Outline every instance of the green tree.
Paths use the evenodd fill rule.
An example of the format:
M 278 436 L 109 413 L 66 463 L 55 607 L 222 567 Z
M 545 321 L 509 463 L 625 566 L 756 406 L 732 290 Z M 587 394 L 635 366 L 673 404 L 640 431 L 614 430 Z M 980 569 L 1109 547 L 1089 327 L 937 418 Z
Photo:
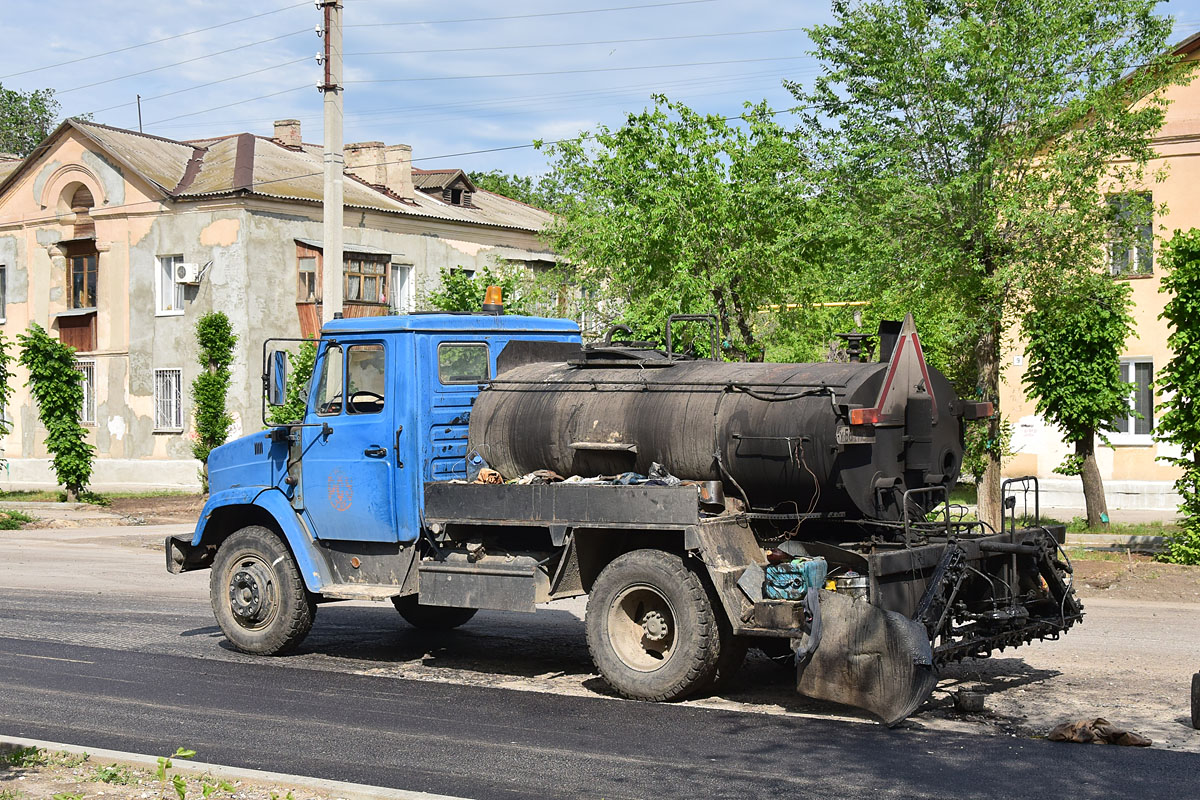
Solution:
M 468 175 L 477 188 L 507 197 L 547 211 L 555 211 L 561 199 L 561 191 L 550 176 L 534 177 L 509 174 L 496 170 L 485 172 L 473 172 Z
M 288 375 L 284 405 L 269 408 L 266 420 L 270 425 L 280 425 L 303 420 L 306 413 L 309 388 L 317 354 L 317 346 L 314 339 L 302 343 L 296 351 L 288 353 Z
M 218 311 L 208 313 L 200 317 L 196 325 L 196 338 L 199 349 L 198 362 L 202 369 L 193 381 L 191 390 L 195 405 L 196 440 L 192 448 L 194 457 L 202 462 L 201 479 L 207 491 L 207 462 L 209 454 L 213 449 L 225 443 L 232 420 L 226 409 L 226 400 L 231 378 L 230 367 L 238 339 L 226 314 Z
M 752 106 L 733 123 L 715 115 L 703 115 L 656 94 L 653 109 L 630 115 L 620 129 L 601 128 L 578 139 L 543 146 L 551 161 L 550 180 L 563 189 L 556 219 L 542 235 L 577 268 L 575 281 L 584 292 L 597 292 L 641 338 L 660 338 L 668 315 L 679 313 L 713 313 L 718 317 L 725 354 L 742 360 L 761 359 L 765 344 L 755 324 L 763 304 L 807 301 L 818 281 L 812 240 L 804 223 L 812 201 L 798 172 L 805 162 L 800 148 L 765 105 Z
M 0 84 L 0 151 L 23 156 L 29 155 L 54 129 L 60 107 L 51 89 L 34 90 L 28 92 L 6 89 Z
M 1200 230 L 1193 229 L 1185 233 L 1178 230 L 1164 249 L 1163 261 L 1168 269 L 1159 289 L 1170 296 L 1160 317 L 1168 320 L 1171 330 L 1168 341 L 1173 354 L 1171 360 L 1157 375 L 1158 391 L 1165 396 L 1157 422 L 1156 435 L 1162 441 L 1173 443 L 1180 448 L 1180 456 L 1166 459 L 1182 471 L 1174 486 L 1181 497 L 1182 531 L 1168 540 L 1167 560 L 1177 563 L 1200 564 Z
M 810 91 L 788 85 L 808 109 L 802 126 L 814 147 L 814 159 L 825 171 L 826 197 L 844 205 L 843 220 L 864 237 L 883 245 L 863 249 L 872 257 L 862 262 L 874 275 L 861 283 L 887 281 L 891 291 L 933 297 L 957 316 L 960 352 L 970 353 L 977 394 L 999 402 L 1002 332 L 1015 320 L 1031 296 L 1045 295 L 1069 273 L 1099 269 L 1112 222 L 1104 195 L 1107 186 L 1144 186 L 1153 137 L 1162 125 L 1166 102 L 1159 89 L 1185 78 L 1186 72 L 1166 50 L 1171 21 L 1155 15 L 1156 0 L 835 0 L 832 23 L 809 31 L 824 71 Z M 979 491 L 981 517 L 994 523 L 1000 516 L 1000 453 L 992 450 Z M 986 441 L 1000 440 L 1000 415 L 992 418 Z
M 1089 528 L 1108 523 L 1107 510 L 1102 481 L 1095 457 L 1096 436 L 1115 430 L 1116 419 L 1129 415 L 1129 385 L 1121 380 L 1119 359 L 1132 326 L 1129 285 L 1099 273 L 1086 273 L 1053 295 L 1037 299 L 1022 321 L 1028 364 L 1024 379 L 1027 396 L 1036 401 L 1036 411 L 1063 432 L 1065 441 L 1075 446 L 1075 452 L 1056 471 L 1082 478 Z
M 18 334 L 21 351 L 18 361 L 29 373 L 27 384 L 38 409 L 40 419 L 47 432 L 46 447 L 53 455 L 52 461 L 57 480 L 66 490 L 69 500 L 75 501 L 84 491 L 90 479 L 95 451 L 86 441 L 87 431 L 80 422 L 84 396 L 81 373 L 75 368 L 75 350 L 53 338 L 38 323 L 31 323 L 26 333 Z

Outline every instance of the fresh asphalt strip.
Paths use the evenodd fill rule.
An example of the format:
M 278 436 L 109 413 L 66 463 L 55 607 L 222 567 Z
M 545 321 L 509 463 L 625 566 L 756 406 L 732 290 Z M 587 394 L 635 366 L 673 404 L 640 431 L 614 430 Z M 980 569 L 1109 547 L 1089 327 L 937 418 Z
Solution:
M 15 736 L 134 752 L 168 754 L 180 746 L 196 750 L 203 759 L 241 768 L 262 769 L 470 798 L 746 798 L 839 796 L 843 800 L 895 798 L 1103 798 L 1135 796 L 1142 800 L 1192 798 L 1200 781 L 1200 755 L 1159 750 L 1058 744 L 1003 736 L 965 735 L 718 710 L 379 677 L 287 666 L 287 659 L 218 660 L 0 637 L 0 730 Z

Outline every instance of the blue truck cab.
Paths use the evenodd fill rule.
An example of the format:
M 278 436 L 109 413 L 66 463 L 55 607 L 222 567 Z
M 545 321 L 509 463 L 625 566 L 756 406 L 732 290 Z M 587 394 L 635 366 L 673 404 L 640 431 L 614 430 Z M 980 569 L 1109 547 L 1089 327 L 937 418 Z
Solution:
M 233 644 L 253 652 L 274 652 L 292 645 L 306 623 L 301 619 L 281 636 L 262 635 L 279 628 L 277 614 L 305 617 L 317 600 L 397 596 L 410 576 L 422 528 L 425 482 L 466 480 L 468 427 L 473 401 L 496 374 L 498 357 L 511 342 L 579 344 L 579 329 L 572 321 L 515 315 L 438 313 L 333 320 L 322 328 L 303 420 L 250 434 L 213 450 L 208 461 L 209 496 L 192 535 L 167 540 L 167 567 L 173 572 L 217 566 L 232 559 L 244 562 L 226 570 L 213 569 L 213 607 L 226 632 L 242 637 Z M 288 582 L 301 582 L 305 608 L 279 607 L 297 588 Z M 267 351 L 264 374 L 285 362 Z M 277 558 L 286 553 L 296 567 L 292 575 Z

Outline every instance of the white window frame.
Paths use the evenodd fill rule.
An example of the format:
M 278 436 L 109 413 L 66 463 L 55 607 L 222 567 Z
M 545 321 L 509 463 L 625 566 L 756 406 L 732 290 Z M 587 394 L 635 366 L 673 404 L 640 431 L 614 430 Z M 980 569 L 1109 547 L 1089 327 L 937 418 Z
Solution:
M 8 268 L 6 264 L 0 264 L 0 323 L 6 322 L 7 318 Z
M 1137 390 L 1135 385 L 1129 395 L 1129 405 L 1131 412 L 1125 419 L 1129 432 L 1122 432 L 1116 431 L 1108 434 L 1109 441 L 1115 445 L 1149 446 L 1154 444 L 1154 433 L 1156 420 L 1156 414 L 1151 417 L 1151 427 L 1148 433 L 1134 433 L 1138 419 L 1132 412 L 1135 407 Z M 1128 365 L 1129 383 L 1133 383 L 1136 375 L 1135 365 L 1142 364 L 1149 364 L 1152 383 L 1154 378 L 1154 370 L 1153 359 L 1149 357 L 1123 357 L 1119 360 L 1122 366 Z M 1154 390 L 1151 382 L 1150 398 L 1152 414 L 1156 411 L 1157 405 Z
M 81 384 L 84 391 L 84 396 L 80 413 L 80 424 L 87 426 L 96 426 L 96 404 L 95 390 L 96 386 L 95 375 L 95 359 L 76 359 L 74 368 L 84 376 Z
M 389 301 L 393 313 L 404 314 L 412 312 L 415 307 L 415 301 L 413 287 L 415 279 L 415 265 L 407 263 L 393 262 L 389 265 L 390 272 L 388 289 L 391 294 Z M 406 275 L 404 279 L 400 281 L 400 275 Z
M 182 368 L 155 368 L 154 373 L 154 432 L 165 433 L 177 433 L 183 431 L 182 396 Z
M 176 265 L 183 263 L 183 256 L 176 254 L 171 255 L 161 255 L 156 258 L 157 266 L 155 276 L 155 316 L 179 316 L 184 314 L 184 285 L 176 281 L 174 277 Z M 166 277 L 165 273 L 170 275 L 170 283 L 174 292 L 172 305 L 177 307 L 167 308 L 163 302 L 165 289 L 164 282 Z
M 1118 207 L 1123 203 L 1128 204 L 1130 198 L 1145 197 L 1150 205 L 1150 219 L 1137 227 L 1137 231 L 1131 241 L 1115 244 L 1110 242 L 1108 248 L 1109 273 L 1116 278 L 1145 277 L 1154 275 L 1154 247 L 1153 224 L 1154 220 L 1153 197 L 1152 192 L 1127 192 L 1109 197 L 1110 206 Z M 1125 249 L 1123 263 L 1118 263 L 1116 250 L 1118 246 Z

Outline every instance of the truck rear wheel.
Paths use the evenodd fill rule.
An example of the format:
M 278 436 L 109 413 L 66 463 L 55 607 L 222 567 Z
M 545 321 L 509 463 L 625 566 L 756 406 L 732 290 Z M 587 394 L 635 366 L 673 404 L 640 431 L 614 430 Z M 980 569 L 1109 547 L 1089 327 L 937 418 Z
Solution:
M 411 625 L 423 630 L 440 631 L 449 630 L 459 627 L 472 619 L 476 613 L 477 609 L 425 605 L 418 602 L 418 595 L 397 596 L 392 598 L 393 604 L 403 619 Z
M 589 594 L 585 622 L 588 646 L 597 670 L 617 693 L 636 700 L 675 701 L 712 686 L 718 675 L 721 641 L 720 630 L 709 594 L 699 576 L 685 565 L 679 556 L 656 550 L 634 550 L 615 559 L 600 572 Z
M 315 604 L 305 587 L 293 557 L 285 543 L 273 532 L 261 526 L 249 526 L 236 532 L 223 542 L 216 554 L 210 576 L 210 601 L 217 621 L 229 642 L 238 650 L 252 654 L 274 655 L 289 651 L 302 641 L 311 628 L 315 614 Z

